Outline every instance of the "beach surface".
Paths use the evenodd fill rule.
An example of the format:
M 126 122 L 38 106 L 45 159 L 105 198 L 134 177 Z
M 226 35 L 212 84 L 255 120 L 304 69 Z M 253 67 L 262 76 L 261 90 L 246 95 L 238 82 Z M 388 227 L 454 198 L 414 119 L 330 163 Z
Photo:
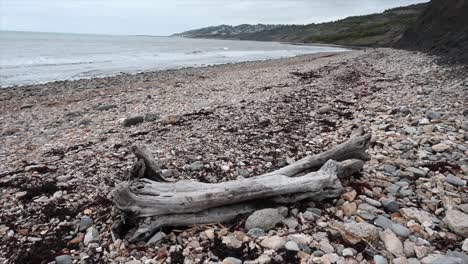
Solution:
M 56 256 L 71 255 L 73 260 L 95 263 L 172 263 L 210 263 L 233 257 L 245 260 L 271 259 L 269 263 L 289 263 L 286 249 L 268 250 L 259 238 L 251 238 L 240 224 L 216 224 L 186 229 L 165 230 L 164 238 L 155 245 L 132 244 L 112 239 L 110 229 L 118 214 L 112 207 L 109 194 L 116 185 L 127 180 L 128 171 L 135 160 L 129 149 L 134 144 L 147 145 L 164 165 L 169 178 L 218 182 L 253 176 L 274 170 L 309 154 L 318 153 L 344 141 L 356 127 L 363 127 L 372 134 L 371 157 L 360 176 L 347 186 L 347 194 L 355 192 L 354 199 L 346 198 L 289 208 L 289 220 L 297 225 L 278 225 L 268 236 L 294 231 L 307 244 L 296 258 L 299 264 L 311 259 L 338 258 L 355 264 L 381 254 L 389 259 L 417 259 L 423 263 L 449 255 L 451 251 L 467 247 L 468 199 L 466 183 L 468 179 L 468 111 L 468 80 L 457 67 L 438 64 L 436 58 L 419 53 L 388 49 L 369 49 L 342 53 L 324 53 L 283 59 L 146 73 L 0 89 L 0 236 L 0 259 L 18 263 L 37 263 L 54 261 Z M 362 243 L 354 245 L 342 241 L 333 225 L 357 225 L 365 221 L 378 232 L 390 228 L 374 222 L 383 217 L 397 225 L 396 237 L 383 235 L 372 246 Z M 254 249 L 248 257 L 237 247 L 223 242 L 227 250 L 219 250 L 220 243 L 206 236 L 212 232 L 225 241 L 237 240 L 253 244 Z M 316 217 L 306 218 L 307 207 L 321 213 Z M 446 215 L 455 215 L 462 220 L 455 223 L 447 219 Z M 194 171 L 193 165 L 202 163 L 203 167 Z M 430 215 L 422 220 L 418 215 Z

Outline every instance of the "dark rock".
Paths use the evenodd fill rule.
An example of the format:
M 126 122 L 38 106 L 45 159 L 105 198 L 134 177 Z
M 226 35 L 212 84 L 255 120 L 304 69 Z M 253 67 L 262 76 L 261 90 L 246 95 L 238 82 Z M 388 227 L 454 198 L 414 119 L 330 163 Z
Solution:
M 106 111 L 112 109 L 117 108 L 117 105 L 100 105 L 102 106 L 97 106 L 95 109 L 99 111 Z
M 144 122 L 144 117 L 142 116 L 133 116 L 135 117 L 130 117 L 123 120 L 122 125 L 122 126 L 127 127 L 128 127 L 140 124 Z

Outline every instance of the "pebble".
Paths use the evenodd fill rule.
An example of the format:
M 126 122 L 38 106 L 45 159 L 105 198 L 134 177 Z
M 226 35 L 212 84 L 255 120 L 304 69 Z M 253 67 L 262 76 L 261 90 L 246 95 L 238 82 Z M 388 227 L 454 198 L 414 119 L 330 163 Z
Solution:
M 375 264 L 388 264 L 388 262 L 386 258 L 380 255 L 374 255 L 373 259 Z
M 357 206 L 355 202 L 349 203 L 347 200 L 341 207 L 341 209 L 346 216 L 351 216 L 355 214 L 357 210 Z
M 425 170 L 413 167 L 408 167 L 410 168 L 406 168 L 406 171 L 413 173 L 414 176 L 417 177 L 424 177 L 428 174 L 427 173 Z
M 343 194 L 342 195 L 341 197 L 345 200 L 349 202 L 355 201 L 353 200 L 356 198 L 357 194 L 358 193 L 354 190 L 347 192 Z
M 154 235 L 147 241 L 146 245 L 151 245 L 156 244 L 163 240 L 166 236 L 167 235 L 163 232 L 161 231 L 159 232 L 158 232 Z
M 91 227 L 89 228 L 88 228 L 83 241 L 84 245 L 87 246 L 92 242 L 98 242 L 100 238 L 100 236 L 98 231 L 95 227 Z
M 453 185 L 461 187 L 465 187 L 467 182 L 466 181 L 459 178 L 451 174 L 446 177 L 448 183 Z
M 286 250 L 290 251 L 294 251 L 298 252 L 301 251 L 299 248 L 298 244 L 296 242 L 292 241 L 287 241 L 289 242 L 286 242 L 285 246 Z
M 382 203 L 376 200 L 369 198 L 365 198 L 365 202 L 373 206 L 377 207 L 381 207 L 382 205 Z
M 285 220 L 285 216 L 287 216 L 288 210 L 286 207 L 279 207 L 281 208 L 268 209 L 264 209 L 256 211 L 250 215 L 247 219 L 245 223 L 245 227 L 248 231 L 253 228 L 258 228 L 267 231 L 274 228 L 278 224 Z
M 226 245 L 227 247 L 237 249 L 242 247 L 242 241 L 240 241 L 234 236 L 226 236 L 222 238 L 222 243 Z
M 466 214 L 457 210 L 452 209 L 447 211 L 446 216 L 443 220 L 448 226 L 452 231 L 466 238 L 468 237 L 468 214 Z
M 332 107 L 328 105 L 324 105 L 326 106 L 323 106 L 318 109 L 318 113 L 323 114 L 329 113 L 332 109 Z
M 204 163 L 201 161 L 196 161 L 190 164 L 190 170 L 193 171 L 199 171 L 203 169 L 204 167 Z
M 451 147 L 445 144 L 441 143 L 433 146 L 432 145 L 432 150 L 436 152 L 445 152 L 450 150 L 451 148 Z
M 397 202 L 391 199 L 389 199 L 385 198 L 381 200 L 381 202 L 384 208 L 390 212 L 397 212 L 401 209 L 400 208 Z
M 248 232 L 247 234 L 250 236 L 257 238 L 260 237 L 266 236 L 266 234 L 264 230 L 259 228 L 251 228 Z
M 223 264 L 242 264 L 242 261 L 236 258 L 230 257 L 228 257 L 224 259 L 222 263 Z
M 69 255 L 60 255 L 62 256 L 57 256 L 55 259 L 56 264 L 72 264 L 73 262 L 72 257 Z
M 377 239 L 378 237 L 378 232 L 377 228 L 373 225 L 363 222 L 361 223 L 348 223 L 344 225 L 344 228 L 346 232 L 343 237 L 345 240 L 352 244 L 356 244 L 360 242 L 364 239 L 369 242 L 371 243 Z
M 127 127 L 134 126 L 140 124 L 144 122 L 144 116 L 135 116 L 126 118 L 122 121 L 122 125 L 123 127 Z
M 430 119 L 432 120 L 439 119 L 441 118 L 442 114 L 438 112 L 430 110 L 429 109 L 426 113 L 426 116 Z
M 353 249 L 349 248 L 345 248 L 342 252 L 342 256 L 345 257 L 353 257 L 354 255 Z
M 78 230 L 81 232 L 86 230 L 94 224 L 94 223 L 91 217 L 87 216 L 82 216 L 84 217 L 81 217 Z
M 382 232 L 380 232 L 380 238 L 383 242 L 387 251 L 388 251 L 397 257 L 404 256 L 403 248 L 403 244 L 402 243 L 398 238 L 390 229 L 387 229 Z
M 267 239 L 262 240 L 261 245 L 262 247 L 274 250 L 276 251 L 280 249 L 284 248 L 285 244 L 286 244 L 286 240 L 282 237 L 276 236 L 272 236 L 274 237 L 265 238 Z
M 419 125 L 429 125 L 430 123 L 429 119 L 425 118 L 424 118 L 419 121 Z

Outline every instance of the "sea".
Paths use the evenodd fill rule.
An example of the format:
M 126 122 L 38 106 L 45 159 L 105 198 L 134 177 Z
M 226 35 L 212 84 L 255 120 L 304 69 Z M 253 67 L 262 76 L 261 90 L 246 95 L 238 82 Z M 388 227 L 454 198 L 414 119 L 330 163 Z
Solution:
M 199 39 L 194 39 L 175 37 L 99 35 L 26 32 L 0 31 L 0 87 L 6 87 L 45 83 L 60 80 L 70 80 L 109 76 L 125 73 L 133 73 L 189 67 L 196 67 L 230 63 L 292 57 L 300 55 L 322 52 L 341 52 L 347 50 L 337 47 L 297 45 L 269 42 Z

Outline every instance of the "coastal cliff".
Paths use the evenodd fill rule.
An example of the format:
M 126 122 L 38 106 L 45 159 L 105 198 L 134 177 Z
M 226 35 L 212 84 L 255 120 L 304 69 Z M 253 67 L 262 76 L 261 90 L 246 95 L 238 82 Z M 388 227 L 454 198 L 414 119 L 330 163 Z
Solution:
M 318 43 L 322 43 L 355 46 L 389 46 L 397 42 L 408 26 L 415 22 L 425 9 L 427 4 L 423 3 L 409 6 L 396 8 L 388 10 L 382 13 L 351 17 L 336 21 L 324 23 L 303 25 L 291 25 L 275 26 L 271 29 L 254 32 L 250 32 L 240 31 L 231 33 L 227 32 L 218 34 L 214 33 L 213 28 L 204 28 L 185 32 L 175 35 L 194 38 L 211 38 L 226 39 L 287 42 Z
M 464 0 L 454 0 L 450 1 L 438 0 L 433 0 L 428 7 L 415 23 L 407 29 L 403 36 L 398 42 L 396 47 L 408 49 L 421 50 L 440 55 L 443 55 L 454 61 L 461 62 L 468 62 L 468 1 Z

